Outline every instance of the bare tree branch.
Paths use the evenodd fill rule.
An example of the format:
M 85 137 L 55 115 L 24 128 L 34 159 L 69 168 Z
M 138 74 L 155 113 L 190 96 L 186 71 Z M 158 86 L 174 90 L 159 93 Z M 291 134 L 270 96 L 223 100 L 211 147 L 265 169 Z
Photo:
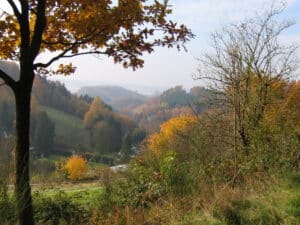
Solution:
M 280 35 L 294 23 L 290 21 L 278 22 L 277 17 L 282 11 L 282 8 L 276 9 L 272 8 L 269 12 L 253 19 L 248 19 L 243 22 L 224 27 L 222 31 L 211 35 L 214 54 L 207 54 L 200 60 L 199 79 L 205 79 L 213 86 L 213 90 L 216 90 L 222 93 L 224 103 L 237 117 L 237 131 L 239 134 L 246 151 L 250 142 L 250 131 L 258 127 L 264 115 L 265 108 L 269 103 L 270 90 L 273 84 L 278 81 L 288 79 L 297 68 L 297 58 L 296 51 L 298 47 L 293 45 L 286 46 L 281 44 L 279 40 Z
M 97 54 L 107 54 L 104 52 L 94 50 L 96 51 L 79 52 L 81 53 L 79 53 L 67 55 L 65 55 L 73 49 L 71 48 L 69 48 L 67 49 L 61 53 L 54 57 L 46 63 L 38 63 L 34 64 L 34 68 L 37 69 L 38 67 L 43 68 L 49 67 L 52 64 L 60 59 L 65 58 L 72 58 L 78 56 L 86 55 Z

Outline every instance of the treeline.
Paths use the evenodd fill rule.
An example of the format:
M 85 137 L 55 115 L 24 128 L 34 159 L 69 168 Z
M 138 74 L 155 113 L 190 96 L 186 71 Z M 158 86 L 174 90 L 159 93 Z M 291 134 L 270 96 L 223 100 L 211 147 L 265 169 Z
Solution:
M 47 77 L 36 76 L 33 87 L 31 109 L 33 113 L 38 110 L 39 105 L 48 106 L 78 117 L 83 118 L 84 114 L 88 109 L 92 98 L 85 96 L 81 96 L 79 97 L 70 93 L 63 84 L 57 81 L 50 81 L 45 78 Z M 0 114 L 1 122 L 4 125 L 0 127 L 10 133 L 12 132 L 15 109 L 13 95 L 10 89 L 4 86 L 3 85 L 0 89 L 1 94 L 0 99 Z
M 47 106 L 51 107 L 78 117 L 83 118 L 84 114 L 88 110 L 90 102 L 93 100 L 87 96 L 77 96 L 69 92 L 63 84 L 58 81 L 50 81 L 45 78 L 47 77 L 36 76 L 33 87 L 32 96 L 32 104 L 36 103 L 40 105 Z

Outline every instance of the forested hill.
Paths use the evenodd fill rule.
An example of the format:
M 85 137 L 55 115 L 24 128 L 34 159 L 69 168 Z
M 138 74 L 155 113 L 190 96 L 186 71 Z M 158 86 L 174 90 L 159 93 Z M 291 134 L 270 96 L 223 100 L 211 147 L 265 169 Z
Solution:
M 160 124 L 173 117 L 181 115 L 188 115 L 201 112 L 206 108 L 210 98 L 213 96 L 212 91 L 202 87 L 196 86 L 187 91 L 181 86 L 176 86 L 168 89 L 161 93 L 160 95 L 151 97 L 142 95 L 136 92 L 131 91 L 122 87 L 114 86 L 90 86 L 88 87 L 83 87 L 78 91 L 78 95 L 84 95 L 93 97 L 98 96 L 120 113 L 128 116 L 149 133 L 157 131 L 159 128 Z
M 211 90 L 198 86 L 196 86 L 187 91 L 181 86 L 177 86 L 164 91 L 161 95 L 154 97 L 148 98 L 143 104 L 137 105 L 134 107 L 130 106 L 122 108 L 120 112 L 127 115 L 136 122 L 144 129 L 150 133 L 159 131 L 160 125 L 171 118 L 184 115 L 189 115 L 198 114 L 202 112 L 208 108 L 211 101 L 215 96 Z
M 31 141 L 32 145 L 37 146 L 45 153 L 50 153 L 54 150 L 56 151 L 76 149 L 81 151 L 96 152 L 102 154 L 119 152 L 122 146 L 122 143 L 129 135 L 134 143 L 138 142 L 144 135 L 144 130 L 150 133 L 157 131 L 162 123 L 171 118 L 181 115 L 188 115 L 201 112 L 207 107 L 202 103 L 207 101 L 206 98 L 211 95 L 210 91 L 201 87 L 194 87 L 188 92 L 179 86 L 164 91 L 160 96 L 154 97 L 147 97 L 120 87 L 112 87 L 104 86 L 83 88 L 78 92 L 85 95 L 76 95 L 69 92 L 63 84 L 57 81 L 49 81 L 44 77 L 36 76 L 32 91 L 31 116 Z M 0 91 L 0 134 L 12 134 L 14 125 L 14 99 L 10 90 L 6 86 L 1 86 Z M 100 95 L 102 98 L 89 96 Z M 119 112 L 114 111 L 114 107 Z M 113 107 L 109 105 L 112 103 Z
M 57 81 L 49 81 L 44 77 L 36 76 L 33 86 L 31 108 L 31 145 L 40 150 L 40 153 L 47 154 L 69 152 L 74 150 L 78 151 L 91 152 L 99 154 L 109 154 L 119 152 L 122 146 L 123 139 L 129 135 L 132 139 L 132 144 L 138 142 L 144 136 L 143 131 L 139 130 L 137 124 L 127 117 L 111 110 L 113 108 L 98 97 L 93 98 L 86 95 L 80 96 L 75 95 L 69 92 L 63 84 Z M 11 91 L 5 86 L 1 86 L 0 91 L 0 135 L 13 134 L 14 127 L 15 113 L 14 97 Z
M 69 92 L 63 84 L 57 81 L 49 81 L 44 77 L 36 76 L 33 87 L 32 96 L 32 100 L 33 104 L 37 103 L 40 105 L 51 107 L 56 109 L 72 115 L 83 118 L 84 114 L 88 109 L 92 99 L 86 96 L 82 96 L 80 97 L 73 94 Z
M 93 97 L 99 96 L 103 101 L 112 106 L 115 110 L 120 110 L 125 107 L 133 107 L 144 103 L 148 98 L 148 97 L 140 94 L 136 92 L 117 86 L 87 86 L 79 89 L 78 94 L 79 95 L 87 95 Z

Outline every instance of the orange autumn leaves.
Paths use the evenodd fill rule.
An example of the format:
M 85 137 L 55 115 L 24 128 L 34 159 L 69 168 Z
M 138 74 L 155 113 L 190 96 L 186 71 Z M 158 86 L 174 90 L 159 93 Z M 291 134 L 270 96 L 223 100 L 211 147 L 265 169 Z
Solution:
M 179 153 L 184 153 L 189 151 L 191 146 L 191 139 L 198 125 L 198 118 L 195 116 L 188 115 L 190 116 L 182 116 L 173 118 L 162 124 L 159 132 L 151 135 L 148 139 L 147 143 L 149 150 L 158 156 L 162 155 L 168 151 L 175 151 Z
M 68 178 L 72 180 L 78 180 L 84 178 L 88 169 L 88 164 L 86 160 L 82 157 L 77 155 L 74 155 L 67 159 L 65 166 L 64 167 L 68 175 Z

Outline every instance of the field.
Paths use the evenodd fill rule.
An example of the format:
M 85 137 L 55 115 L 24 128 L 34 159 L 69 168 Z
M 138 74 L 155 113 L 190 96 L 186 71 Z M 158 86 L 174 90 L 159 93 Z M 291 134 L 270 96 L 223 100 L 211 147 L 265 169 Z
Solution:
M 62 193 L 64 194 L 73 201 L 79 204 L 86 206 L 91 206 L 95 205 L 97 200 L 103 192 L 103 188 L 101 184 L 97 182 L 90 182 L 86 183 L 65 183 L 49 185 L 45 186 L 35 185 L 32 186 L 33 195 L 36 196 L 40 196 L 52 198 Z

